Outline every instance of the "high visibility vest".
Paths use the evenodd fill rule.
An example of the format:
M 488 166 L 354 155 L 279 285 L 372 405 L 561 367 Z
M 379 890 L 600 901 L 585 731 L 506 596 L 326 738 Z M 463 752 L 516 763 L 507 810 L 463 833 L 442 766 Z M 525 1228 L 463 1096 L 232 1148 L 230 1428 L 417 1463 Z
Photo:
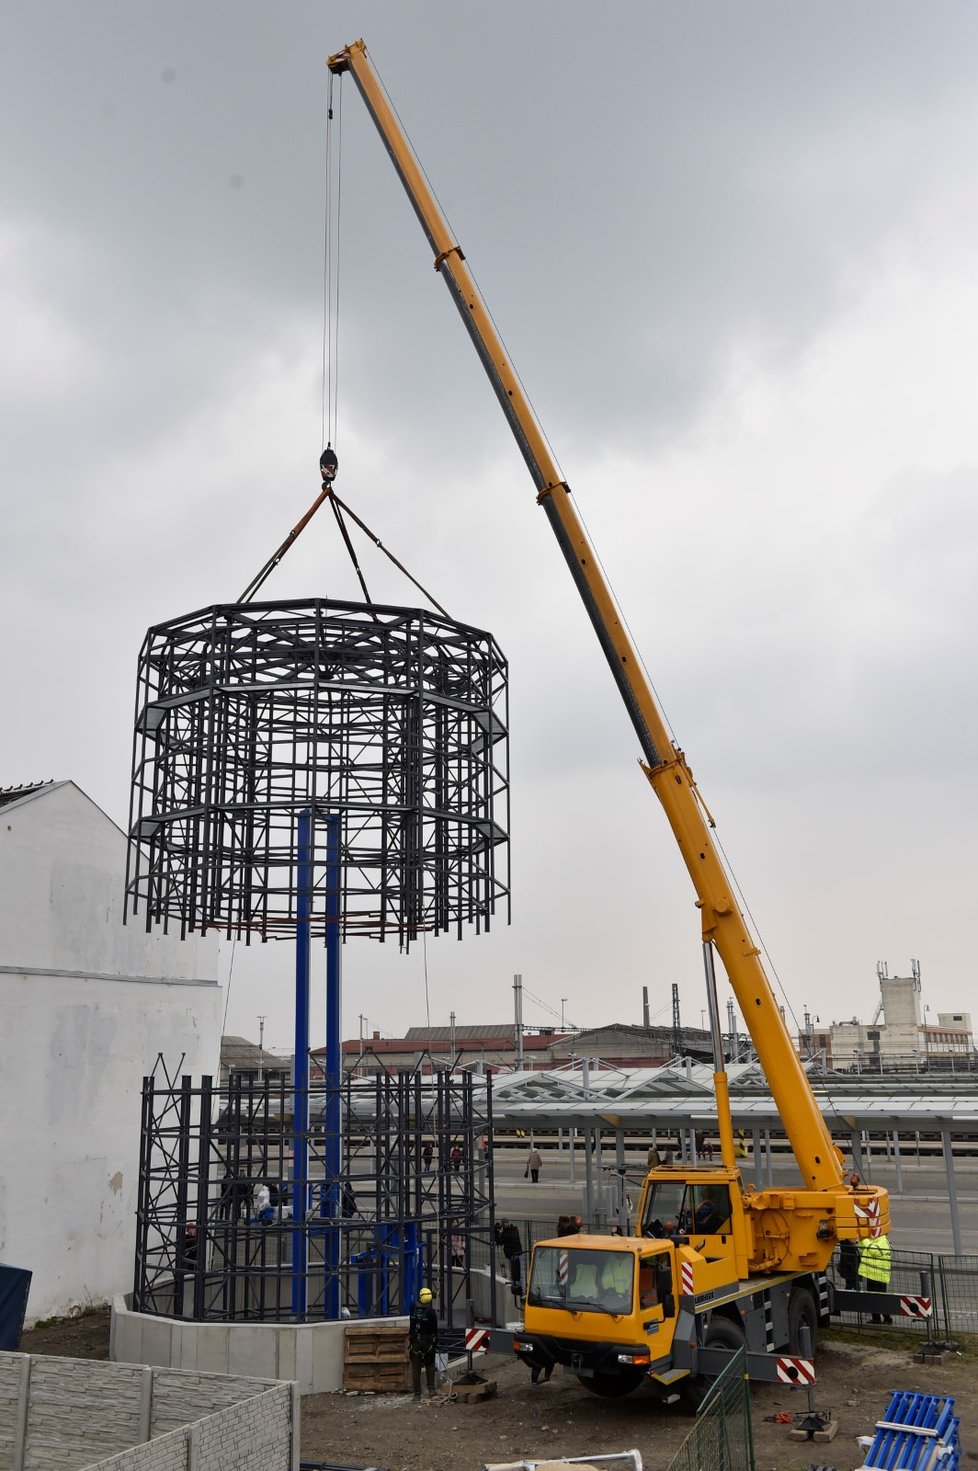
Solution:
M 859 1273 L 866 1280 L 889 1284 L 891 1271 L 891 1248 L 886 1235 L 859 1241 Z

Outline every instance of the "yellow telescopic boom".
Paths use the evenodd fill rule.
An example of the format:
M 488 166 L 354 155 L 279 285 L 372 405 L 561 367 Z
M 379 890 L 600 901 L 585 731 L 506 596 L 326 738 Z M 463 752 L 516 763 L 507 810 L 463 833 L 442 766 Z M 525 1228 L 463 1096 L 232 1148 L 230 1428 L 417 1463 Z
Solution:
M 787 1030 L 749 930 L 738 907 L 683 752 L 673 745 L 638 657 L 620 621 L 606 581 L 534 415 L 465 262 L 369 60 L 364 41 L 358 40 L 327 61 L 333 73 L 350 72 L 374 121 L 432 248 L 435 263 L 462 317 L 528 467 L 542 504 L 591 620 L 637 734 L 648 779 L 662 804 L 696 890 L 704 940 L 713 943 L 720 955 L 775 1100 L 807 1190 L 824 1191 L 837 1198 L 830 1209 L 840 1235 L 869 1235 L 870 1229 L 854 1203 L 875 1200 L 869 1217 L 886 1230 L 886 1193 L 867 1186 L 849 1187 L 842 1163 Z

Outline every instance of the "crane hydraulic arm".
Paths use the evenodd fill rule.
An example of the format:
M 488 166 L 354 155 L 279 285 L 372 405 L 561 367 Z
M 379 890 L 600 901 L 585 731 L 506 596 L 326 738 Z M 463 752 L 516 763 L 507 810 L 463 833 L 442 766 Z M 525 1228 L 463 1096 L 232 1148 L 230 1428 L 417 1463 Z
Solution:
M 528 467 L 542 505 L 596 633 L 638 737 L 646 775 L 662 805 L 693 882 L 701 915 L 703 939 L 718 950 L 773 1094 L 807 1191 L 825 1192 L 833 1236 L 870 1235 L 860 1203 L 868 1208 L 875 1231 L 886 1228 L 886 1193 L 847 1182 L 841 1161 L 790 1037 L 710 831 L 710 823 L 683 752 L 673 744 L 638 657 L 621 622 L 601 569 L 538 423 L 467 266 L 368 57 L 364 41 L 358 40 L 327 60 L 331 72 L 351 74 L 403 184 L 433 252 L 435 263 L 463 320 Z

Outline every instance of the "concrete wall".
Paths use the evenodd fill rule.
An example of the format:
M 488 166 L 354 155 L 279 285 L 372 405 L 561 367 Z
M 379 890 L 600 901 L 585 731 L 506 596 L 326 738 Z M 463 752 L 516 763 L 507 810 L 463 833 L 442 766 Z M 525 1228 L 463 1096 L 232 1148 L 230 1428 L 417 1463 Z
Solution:
M 298 1397 L 293 1384 L 272 1385 L 260 1379 L 189 1373 L 88 1361 L 0 1353 L 0 1471 L 75 1471 L 83 1466 L 106 1465 L 122 1471 L 284 1471 L 296 1471 L 298 1464 Z
M 296 1381 L 302 1394 L 326 1392 L 342 1387 L 343 1373 L 345 1321 L 301 1324 L 201 1323 L 132 1312 L 121 1295 L 113 1301 L 109 1356 L 115 1363 L 134 1362 L 191 1370 Z M 384 1320 L 407 1324 L 407 1318 Z
M 122 924 L 126 845 L 123 833 L 73 784 L 67 781 L 0 808 L 0 1039 L 5 1123 L 0 1135 L 0 1258 L 33 1271 L 28 1318 L 65 1314 L 77 1306 L 104 1301 L 131 1285 L 139 1144 L 141 1082 L 161 1052 L 169 1065 L 194 1074 L 218 1072 L 223 993 L 217 982 L 217 942 L 146 933 L 139 921 Z

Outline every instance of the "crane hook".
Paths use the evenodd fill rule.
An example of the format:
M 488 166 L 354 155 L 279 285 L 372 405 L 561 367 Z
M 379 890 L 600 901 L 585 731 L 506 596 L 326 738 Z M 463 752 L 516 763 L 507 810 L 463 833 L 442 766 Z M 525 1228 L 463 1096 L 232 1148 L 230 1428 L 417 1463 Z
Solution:
M 331 486 L 338 469 L 338 459 L 329 442 L 320 459 L 320 470 L 324 486 Z

